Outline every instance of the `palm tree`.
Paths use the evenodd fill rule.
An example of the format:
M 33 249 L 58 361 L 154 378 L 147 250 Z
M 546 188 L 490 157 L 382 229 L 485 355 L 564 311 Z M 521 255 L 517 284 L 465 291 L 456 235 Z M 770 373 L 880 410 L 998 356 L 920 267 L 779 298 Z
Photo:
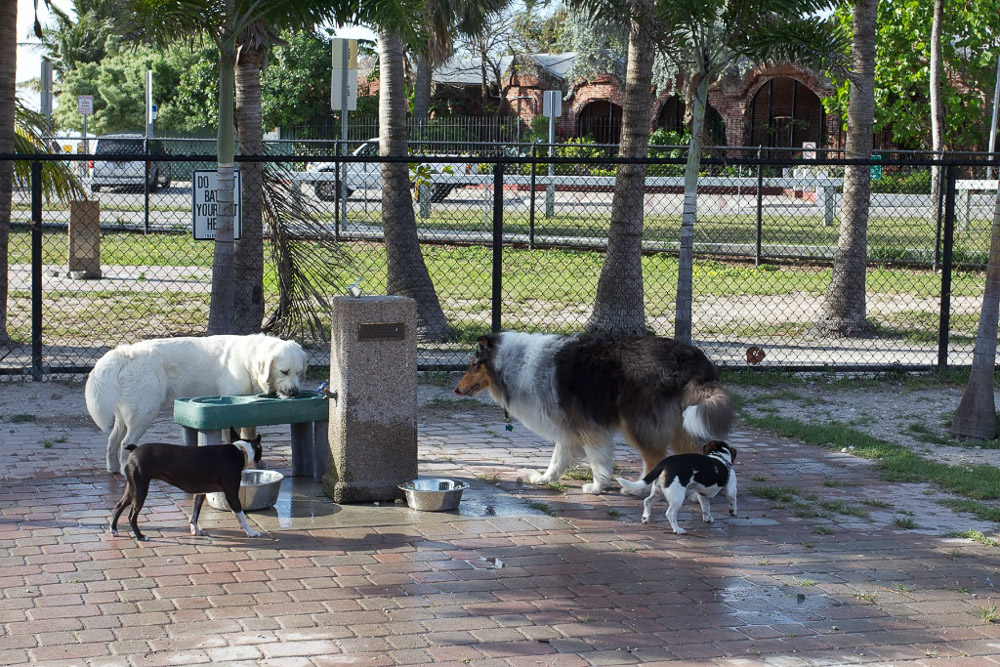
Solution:
M 998 324 L 1000 317 L 1000 188 L 998 188 L 995 201 L 994 215 L 984 294 L 969 379 L 954 417 L 951 432 L 955 437 L 993 440 L 997 433 L 997 415 L 994 397 L 996 352 L 997 348 Z
M 133 19 L 139 22 L 142 33 L 160 43 L 167 43 L 181 34 L 206 35 L 212 39 L 219 50 L 219 120 L 217 150 L 219 189 L 217 195 L 219 210 L 214 248 L 212 286 L 208 334 L 231 333 L 236 330 L 235 308 L 233 223 L 234 219 L 234 165 L 235 143 L 234 117 L 236 57 L 241 38 L 260 33 L 260 26 L 278 26 L 294 29 L 308 29 L 327 20 L 343 21 L 353 17 L 358 7 L 345 0 L 156 0 L 126 0 Z M 249 313 L 246 318 L 251 321 L 257 315 Z M 261 326 L 259 317 L 255 326 Z
M 846 165 L 841 204 L 841 226 L 833 262 L 833 274 L 822 304 L 816 326 L 819 332 L 844 336 L 865 336 L 871 334 L 872 328 L 866 317 L 865 285 L 867 250 L 867 229 L 870 199 L 871 174 L 867 164 Z M 853 24 L 853 76 L 850 87 L 846 155 L 848 159 L 870 160 L 872 150 L 874 114 L 874 74 L 876 19 L 878 0 L 855 0 Z
M 264 313 L 263 282 L 263 241 L 262 200 L 264 181 L 261 162 L 249 162 L 241 165 L 242 192 L 241 203 L 242 235 L 235 245 L 234 286 L 234 332 L 242 335 L 260 331 Z M 261 70 L 270 46 L 280 41 L 265 22 L 258 21 L 246 28 L 239 37 L 238 56 L 235 73 L 236 95 L 235 104 L 239 150 L 243 155 L 260 155 L 264 154 L 263 141 L 261 91 Z
M 0 6 L 0 155 L 14 153 L 15 119 L 17 30 L 17 2 L 2 2 Z M 7 329 L 8 264 L 9 232 L 11 213 L 13 186 L 13 163 L 9 160 L 0 160 L 0 344 L 11 342 Z
M 401 161 L 382 163 L 382 217 L 388 266 L 387 289 L 388 294 L 408 296 L 415 300 L 417 306 L 418 336 L 425 340 L 442 340 L 449 337 L 450 331 L 419 248 L 412 198 L 410 193 L 408 163 Z M 406 119 L 406 99 L 403 62 L 403 40 L 398 29 L 390 24 L 381 26 L 379 34 L 380 74 L 379 124 L 380 134 L 380 155 L 399 158 L 407 156 Z
M 588 330 L 616 334 L 641 334 L 646 332 L 641 256 L 644 218 L 643 214 L 646 170 L 645 163 L 622 164 L 617 171 L 612 203 L 608 245 L 598 284 L 593 311 L 586 325 Z M 647 155 L 652 101 L 653 64 L 651 30 L 655 24 L 650 13 L 650 4 L 641 0 L 633 0 L 628 3 L 630 14 L 625 88 L 619 156 L 625 158 L 643 158 Z

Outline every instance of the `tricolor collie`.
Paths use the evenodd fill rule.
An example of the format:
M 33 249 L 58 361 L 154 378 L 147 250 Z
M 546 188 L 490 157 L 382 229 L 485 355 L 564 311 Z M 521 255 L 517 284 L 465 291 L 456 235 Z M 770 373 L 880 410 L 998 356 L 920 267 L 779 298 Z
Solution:
M 628 444 L 642 453 L 644 476 L 668 454 L 698 451 L 697 442 L 725 438 L 735 416 L 728 395 L 719 383 L 716 368 L 699 348 L 669 339 L 639 336 L 623 337 L 547 335 L 505 332 L 479 338 L 474 359 L 453 392 L 466 397 L 488 388 L 494 400 L 531 430 L 556 442 L 547 471 L 530 475 L 533 484 L 554 484 L 572 466 L 585 456 L 593 471 L 593 482 L 583 485 L 583 492 L 599 494 L 611 485 L 616 434 L 620 433 Z M 650 486 L 643 481 L 618 480 L 624 492 L 635 495 L 645 494 Z

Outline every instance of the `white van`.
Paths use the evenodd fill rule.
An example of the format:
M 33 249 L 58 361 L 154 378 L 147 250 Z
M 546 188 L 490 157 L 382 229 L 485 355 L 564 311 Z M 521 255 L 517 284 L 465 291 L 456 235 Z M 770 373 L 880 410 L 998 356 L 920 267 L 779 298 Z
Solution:
M 95 159 L 90 162 L 90 173 L 89 184 L 92 192 L 98 192 L 101 188 L 119 186 L 133 186 L 142 187 L 146 173 L 146 161 L 141 157 L 145 155 L 145 137 L 140 134 L 110 134 L 97 137 L 94 155 L 139 156 L 136 160 L 124 161 Z M 165 165 L 150 160 L 148 174 L 148 186 L 150 191 L 155 191 L 160 187 L 168 187 L 170 183 L 169 171 Z M 158 145 L 151 145 L 150 153 L 162 153 Z

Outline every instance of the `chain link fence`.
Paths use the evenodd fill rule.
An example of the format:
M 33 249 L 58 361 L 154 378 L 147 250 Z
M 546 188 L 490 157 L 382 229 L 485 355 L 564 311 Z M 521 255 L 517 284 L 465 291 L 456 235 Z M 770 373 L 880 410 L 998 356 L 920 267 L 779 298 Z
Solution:
M 721 366 L 747 366 L 749 347 L 761 348 L 749 358 L 757 366 L 797 369 L 916 368 L 969 364 L 981 306 L 997 184 L 982 161 L 967 159 L 935 162 L 888 154 L 871 163 L 872 189 L 867 229 L 866 317 L 875 333 L 860 339 L 823 334 L 816 326 L 840 238 L 844 160 L 764 160 L 752 150 L 716 151 L 702 166 L 694 238 L 692 337 Z M 0 375 L 84 372 L 111 346 L 150 338 L 206 334 L 214 243 L 193 237 L 194 220 L 206 225 L 214 195 L 195 188 L 197 175 L 215 168 L 214 158 L 196 142 L 159 141 L 162 152 L 142 156 L 59 156 L 84 186 L 75 198 L 44 198 L 26 188 L 15 188 L 8 251 L 7 339 L 0 338 Z M 408 165 L 420 253 L 451 331 L 449 340 L 419 343 L 421 368 L 464 367 L 476 337 L 496 328 L 550 332 L 581 332 L 591 312 L 608 240 L 617 168 L 613 147 L 576 145 L 544 146 L 430 145 Z M 242 225 L 262 228 L 263 275 L 248 284 L 237 270 L 237 289 L 257 290 L 263 301 L 265 327 L 305 344 L 315 366 L 329 362 L 329 322 L 321 297 L 342 294 L 357 280 L 366 294 L 385 293 L 389 262 L 383 227 L 381 160 L 365 141 L 346 145 L 300 141 L 269 144 L 268 155 L 238 158 L 238 168 L 264 174 L 263 197 L 249 200 L 244 178 Z M 647 326 L 656 336 L 674 335 L 684 167 L 681 149 L 664 147 L 647 161 L 641 265 Z M 114 185 L 97 177 L 102 160 L 129 176 Z

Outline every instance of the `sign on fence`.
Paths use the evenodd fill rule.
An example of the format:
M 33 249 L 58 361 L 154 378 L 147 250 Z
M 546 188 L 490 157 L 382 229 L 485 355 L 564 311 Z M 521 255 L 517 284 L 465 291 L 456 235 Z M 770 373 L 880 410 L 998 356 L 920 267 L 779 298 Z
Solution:
M 194 170 L 192 178 L 192 204 L 193 236 L 195 240 L 214 240 L 219 209 L 218 194 L 219 189 L 218 180 L 218 172 L 214 170 Z M 237 170 L 234 174 L 234 240 L 241 237 L 241 187 L 240 174 Z
M 871 179 L 876 180 L 881 179 L 882 175 L 882 166 L 879 164 L 870 165 L 870 175 Z M 882 156 L 878 154 L 872 154 L 871 157 L 872 160 L 881 160 Z

